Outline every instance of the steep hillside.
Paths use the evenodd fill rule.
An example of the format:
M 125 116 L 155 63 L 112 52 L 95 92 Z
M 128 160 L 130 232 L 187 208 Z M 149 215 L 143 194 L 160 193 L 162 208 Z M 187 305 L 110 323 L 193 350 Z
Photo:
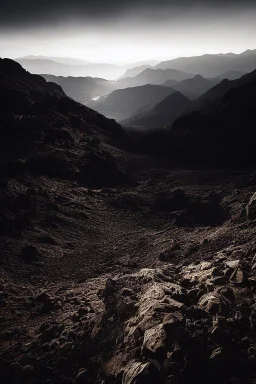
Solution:
M 19 64 L 7 59 L 1 59 L 0 63 L 1 79 L 0 97 L 1 125 L 1 145 L 2 151 L 1 162 L 3 167 L 6 163 L 6 169 L 2 168 L 2 172 L 8 172 L 12 160 L 17 166 L 17 173 L 19 169 L 25 172 L 33 172 L 50 176 L 82 181 L 86 184 L 108 184 L 115 181 L 115 175 L 123 177 L 122 172 L 118 170 L 115 158 L 118 153 L 117 147 L 123 145 L 126 140 L 125 134 L 119 125 L 92 110 L 81 105 L 66 96 L 61 87 L 53 83 L 47 83 L 43 77 L 32 75 L 25 71 Z M 94 167 L 98 168 L 102 164 L 103 170 L 96 173 L 93 172 Z M 109 180 L 104 172 L 104 167 L 110 170 Z M 15 166 L 12 167 L 15 173 Z
M 122 122 L 123 125 L 129 128 L 146 129 L 152 129 L 161 128 L 172 123 L 176 119 L 188 108 L 190 104 L 190 100 L 179 92 L 175 92 L 168 96 L 163 100 L 152 108 L 146 109 L 134 115 L 127 119 Z
M 180 92 L 185 96 L 192 100 L 196 99 L 206 92 L 221 81 L 222 80 L 214 79 L 206 79 L 200 75 L 196 75 L 195 77 L 181 81 L 176 84 L 172 85 L 172 88 Z M 164 85 L 168 86 L 168 82 L 167 81 Z
M 256 158 L 254 148 L 254 144 L 256 137 L 255 125 L 256 121 L 255 107 L 256 71 L 232 82 L 225 80 L 209 92 L 220 96 L 209 99 L 207 94 L 202 96 L 197 110 L 182 116 L 173 123 L 171 127 L 164 132 L 156 132 L 149 140 L 149 145 L 152 150 L 171 158 L 173 162 L 188 164 L 219 166 L 227 165 L 231 166 L 238 165 L 250 165 L 255 164 Z M 230 89 L 230 83 L 234 85 Z
M 98 98 L 111 92 L 115 87 L 113 82 L 103 79 L 99 78 L 85 77 L 67 77 L 47 75 L 40 75 L 47 80 L 55 83 L 61 86 L 67 95 L 77 101 L 85 105 L 92 101 L 93 99 Z
M 211 88 L 200 97 L 192 103 L 192 108 L 195 110 L 199 110 L 207 108 L 211 108 L 211 104 L 215 102 L 215 100 L 219 98 L 225 94 L 228 91 L 233 88 L 237 87 L 255 80 L 256 74 L 256 70 L 244 75 L 238 79 L 232 80 L 225 79 L 218 83 L 218 84 Z
M 154 106 L 156 104 L 175 91 L 169 87 L 160 86 L 156 85 L 145 85 L 143 86 L 122 89 L 113 91 L 110 95 L 103 97 L 91 104 L 92 107 L 101 113 L 102 113 L 108 117 L 113 118 L 119 121 L 127 118 L 141 109 Z

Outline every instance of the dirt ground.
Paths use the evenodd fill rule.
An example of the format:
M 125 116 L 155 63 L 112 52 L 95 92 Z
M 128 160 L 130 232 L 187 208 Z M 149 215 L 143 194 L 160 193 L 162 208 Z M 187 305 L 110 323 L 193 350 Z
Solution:
M 256 179 L 251 170 L 173 169 L 163 161 L 127 153 L 127 169 L 134 177 L 136 183 L 113 188 L 91 189 L 71 181 L 65 181 L 42 176 L 34 177 L 27 175 L 14 179 L 10 178 L 1 193 L 9 196 L 16 221 L 6 220 L 6 227 L 1 236 L 0 325 L 1 354 L 0 359 L 0 382 L 5 383 L 121 383 L 119 376 L 108 375 L 106 366 L 100 369 L 102 358 L 102 343 L 91 337 L 99 318 L 106 309 L 106 304 L 98 293 L 106 288 L 106 281 L 133 275 L 146 268 L 157 269 L 169 264 L 181 268 L 190 264 L 210 260 L 229 247 L 239 249 L 239 259 L 252 258 L 256 248 L 255 223 L 247 218 L 245 208 L 256 187 Z M 189 382 L 172 375 L 172 381 L 166 379 L 162 382 Z M 137 378 L 123 379 L 123 383 L 142 383 Z M 115 355 L 115 348 L 110 342 L 109 349 Z M 153 383 L 155 379 L 150 376 L 145 382 Z M 252 375 L 243 382 L 253 382 Z

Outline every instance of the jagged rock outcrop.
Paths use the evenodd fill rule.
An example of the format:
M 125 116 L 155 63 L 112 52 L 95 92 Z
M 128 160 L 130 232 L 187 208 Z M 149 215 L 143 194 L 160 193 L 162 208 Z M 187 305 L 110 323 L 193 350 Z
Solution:
M 176 265 L 168 263 L 161 264 L 157 267 L 143 269 L 131 274 L 119 275 L 113 278 L 99 278 L 65 291 L 62 297 L 58 293 L 51 296 L 43 292 L 32 300 L 41 311 L 52 311 L 59 314 L 52 323 L 42 323 L 37 332 L 41 345 L 35 340 L 24 346 L 20 366 L 10 371 L 5 365 L 9 377 L 14 379 L 21 369 L 29 374 L 37 384 L 51 377 L 51 371 L 43 371 L 44 364 L 62 366 L 62 370 L 56 371 L 55 383 L 62 382 L 61 377 L 69 377 L 77 383 L 96 383 L 105 382 L 130 384 L 153 383 L 185 383 L 190 382 L 229 383 L 233 382 L 252 383 L 255 376 L 255 354 L 256 340 L 255 335 L 256 321 L 254 296 L 255 292 L 255 276 L 254 259 L 251 254 L 246 260 L 228 257 L 241 253 L 241 247 L 231 246 L 218 254 L 201 261 Z M 72 313 L 60 322 L 63 311 L 68 315 L 68 308 L 76 301 L 78 305 L 76 312 Z M 35 368 L 30 369 L 23 365 L 29 363 Z M 38 360 L 31 359 L 35 352 Z M 78 363 L 79 372 L 74 371 Z

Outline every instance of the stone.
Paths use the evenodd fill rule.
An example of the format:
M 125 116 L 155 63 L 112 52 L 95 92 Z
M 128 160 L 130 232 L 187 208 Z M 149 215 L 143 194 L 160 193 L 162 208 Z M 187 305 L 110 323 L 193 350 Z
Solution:
M 221 287 L 221 288 L 218 292 L 223 296 L 230 301 L 233 301 L 235 298 L 233 289 L 229 287 Z
M 75 381 L 78 384 L 86 384 L 86 383 L 88 379 L 88 370 L 86 369 L 81 369 L 77 375 Z
M 142 346 L 142 350 L 145 356 L 146 351 L 149 351 L 151 354 L 156 355 L 159 357 L 163 355 L 166 351 L 165 352 L 166 336 L 166 332 L 162 324 L 158 325 L 145 331 L 144 336 L 143 344 Z
M 253 309 L 250 315 L 250 322 L 251 328 L 254 332 L 256 328 L 256 309 Z
M 197 302 L 199 298 L 202 294 L 200 289 L 199 288 L 195 288 L 188 291 L 188 296 L 191 301 L 195 301 Z
M 219 325 L 212 330 L 211 334 L 214 340 L 219 344 L 223 346 L 226 346 L 231 344 L 231 338 L 227 331 L 221 327 Z
M 220 310 L 220 306 L 221 304 L 219 296 L 215 293 L 213 291 L 202 296 L 199 301 L 198 304 L 201 309 L 203 309 L 212 314 L 217 314 Z
M 227 277 L 225 276 L 216 276 L 212 281 L 213 284 L 216 285 L 225 285 L 228 281 Z
M 246 281 L 246 277 L 245 274 L 241 268 L 236 268 L 234 272 L 232 273 L 230 277 L 230 281 L 235 284 L 242 284 Z
M 122 384 L 134 384 L 139 382 L 139 378 L 145 374 L 149 368 L 151 363 L 147 362 L 131 361 L 126 367 L 124 372 L 122 380 Z
M 231 269 L 235 269 L 238 268 L 239 264 L 240 266 L 240 260 L 236 259 L 238 260 L 230 260 L 225 262 L 227 263 L 225 263 L 227 267 Z
M 256 192 L 255 192 L 250 199 L 249 202 L 246 207 L 246 213 L 248 218 L 252 220 L 255 220 L 256 218 Z

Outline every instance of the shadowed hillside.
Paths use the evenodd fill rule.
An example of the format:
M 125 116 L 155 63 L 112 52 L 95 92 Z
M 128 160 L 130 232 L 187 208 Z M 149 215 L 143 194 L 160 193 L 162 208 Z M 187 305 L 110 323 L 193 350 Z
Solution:
M 93 103 L 91 103 L 91 106 L 98 111 L 109 117 L 117 119 L 119 121 L 129 117 L 141 109 L 153 106 L 175 91 L 172 88 L 168 87 L 153 85 L 144 85 L 146 86 L 135 87 L 117 90 L 113 91 L 111 94 L 101 98 Z
M 168 96 L 158 104 L 151 108 L 146 109 L 132 116 L 126 120 L 121 123 L 128 128 L 147 129 L 152 129 L 161 128 L 172 123 L 178 117 L 190 106 L 190 100 L 179 92 L 175 92 Z
M 237 80 L 231 81 L 225 80 L 213 88 L 192 104 L 191 113 L 187 112 L 173 123 L 165 132 L 156 132 L 149 138 L 149 145 L 152 151 L 168 157 L 175 163 L 190 164 L 198 164 L 196 165 L 209 164 L 212 166 L 227 165 L 245 165 L 254 164 L 256 160 L 254 148 L 254 143 L 256 136 L 255 126 L 256 120 L 254 95 L 256 88 L 256 73 L 255 71 Z M 196 108 L 193 112 L 193 107 Z

